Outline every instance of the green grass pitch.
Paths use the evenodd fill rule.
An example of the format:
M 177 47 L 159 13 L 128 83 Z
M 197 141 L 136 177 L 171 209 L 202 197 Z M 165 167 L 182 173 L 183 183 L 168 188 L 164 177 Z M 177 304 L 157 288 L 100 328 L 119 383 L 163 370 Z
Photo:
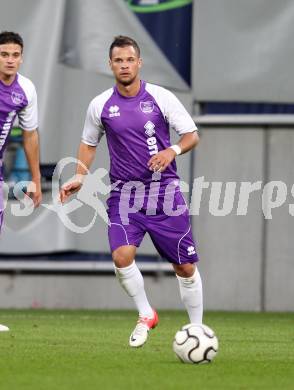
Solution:
M 0 310 L 0 323 L 8 325 L 12 331 L 0 333 L 0 390 L 7 390 L 39 390 L 48 389 L 52 390 L 131 389 L 203 389 L 249 389 L 273 389 L 277 390 L 294 389 L 294 313 L 245 313 L 211 312 L 205 314 L 204 322 L 215 330 L 220 342 L 219 354 L 211 364 L 203 365 L 189 365 L 181 363 L 174 355 L 172 348 L 172 342 L 175 332 L 188 321 L 185 313 L 178 311 L 159 311 L 160 322 L 157 328 L 150 332 L 148 343 L 141 349 L 132 349 L 128 347 L 128 338 L 136 320 L 136 312 L 122 311 L 60 311 L 26 310 Z

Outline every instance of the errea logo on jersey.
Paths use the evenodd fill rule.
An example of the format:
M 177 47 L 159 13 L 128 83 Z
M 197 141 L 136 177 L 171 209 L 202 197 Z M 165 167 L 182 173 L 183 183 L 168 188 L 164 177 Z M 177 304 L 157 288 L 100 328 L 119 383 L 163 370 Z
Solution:
M 110 119 L 112 117 L 116 117 L 120 116 L 119 107 L 116 105 L 112 106 L 110 106 L 109 111 L 109 115 Z
M 187 249 L 188 256 L 190 256 L 194 254 L 196 254 L 196 252 L 194 246 L 189 246 Z
M 146 141 L 147 141 L 148 149 L 149 149 L 149 153 L 151 156 L 158 153 L 158 149 L 156 137 L 152 136 L 155 134 L 155 125 L 153 122 L 149 121 L 145 123 L 144 127 L 146 131 L 145 132 L 145 133 L 148 137 Z
M 155 135 L 155 129 L 154 131 L 155 126 L 153 122 L 149 121 L 144 125 L 145 131 L 146 129 L 145 134 L 148 135 L 150 138 L 154 133 Z

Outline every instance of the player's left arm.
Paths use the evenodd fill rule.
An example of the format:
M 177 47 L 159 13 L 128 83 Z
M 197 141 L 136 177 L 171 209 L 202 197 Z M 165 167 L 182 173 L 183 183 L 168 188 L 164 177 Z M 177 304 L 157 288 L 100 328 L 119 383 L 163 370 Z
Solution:
M 26 131 L 25 129 L 23 132 L 23 145 L 30 172 L 32 177 L 31 182 L 27 189 L 27 195 L 31 197 L 36 208 L 40 205 L 42 199 L 41 184 L 40 162 L 39 143 L 39 136 L 37 128 L 34 130 Z
M 158 86 L 155 90 L 153 86 L 153 92 L 156 96 L 157 101 L 161 111 L 166 121 L 169 125 L 170 129 L 172 129 L 181 137 L 176 145 L 173 145 L 161 151 L 155 155 L 149 160 L 148 164 L 149 170 L 163 172 L 174 159 L 177 155 L 185 153 L 194 148 L 199 142 L 199 137 L 197 132 L 197 128 L 191 116 L 176 96 L 172 92 Z
M 193 132 L 186 133 L 181 136 L 180 141 L 176 144 L 178 147 L 178 153 L 171 147 L 159 152 L 150 159 L 148 163 L 149 170 L 163 172 L 168 166 L 175 158 L 179 154 L 183 154 L 191 150 L 196 147 L 199 142 L 199 137 L 196 130 Z
M 41 183 L 39 148 L 38 120 L 38 110 L 37 95 L 35 87 L 32 82 L 24 77 L 19 75 L 19 80 L 27 98 L 28 103 L 22 110 L 18 112 L 19 124 L 20 127 L 23 131 L 23 145 L 31 176 L 32 176 L 30 184 L 28 186 L 26 195 L 32 198 L 35 207 L 39 206 L 42 200 Z

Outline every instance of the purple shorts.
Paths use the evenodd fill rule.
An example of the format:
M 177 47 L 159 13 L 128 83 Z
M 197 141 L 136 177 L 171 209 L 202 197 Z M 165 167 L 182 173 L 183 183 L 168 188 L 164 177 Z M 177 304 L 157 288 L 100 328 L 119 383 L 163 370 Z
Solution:
M 183 214 L 176 216 L 170 216 L 165 213 L 161 207 L 157 208 L 156 215 L 148 215 L 144 207 L 138 211 L 128 214 L 128 223 L 125 222 L 121 215 L 118 196 L 111 196 L 108 202 L 108 212 L 110 223 L 108 230 L 109 243 L 112 252 L 120 246 L 129 245 L 140 246 L 146 232 L 150 235 L 152 241 L 159 254 L 168 261 L 175 264 L 194 263 L 198 261 L 198 256 L 196 250 L 196 246 L 192 235 L 189 212 L 182 194 L 179 191 L 174 194 L 174 207 L 182 206 Z

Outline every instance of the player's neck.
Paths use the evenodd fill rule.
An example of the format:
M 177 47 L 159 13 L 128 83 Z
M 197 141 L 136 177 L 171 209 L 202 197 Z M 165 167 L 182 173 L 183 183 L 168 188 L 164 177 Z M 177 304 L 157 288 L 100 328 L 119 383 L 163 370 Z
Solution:
M 136 96 L 139 92 L 141 87 L 141 83 L 140 79 L 136 79 L 132 84 L 126 86 L 120 83 L 117 83 L 117 88 L 120 94 L 127 97 L 132 97 Z
M 12 75 L 8 75 L 1 73 L 0 74 L 0 79 L 2 82 L 4 84 L 8 86 L 12 84 L 14 81 L 16 77 L 16 74 Z

